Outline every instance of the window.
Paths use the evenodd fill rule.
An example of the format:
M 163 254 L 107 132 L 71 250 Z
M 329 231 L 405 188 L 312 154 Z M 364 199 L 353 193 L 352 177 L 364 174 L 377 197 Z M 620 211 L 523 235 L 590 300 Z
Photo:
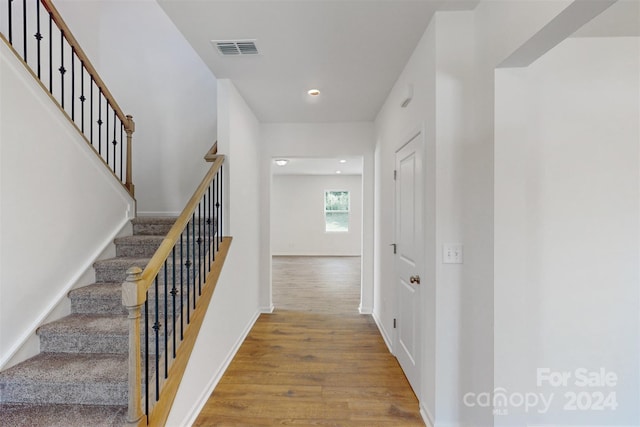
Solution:
M 350 202 L 349 191 L 325 191 L 324 205 L 325 215 L 325 232 L 348 232 L 349 228 L 349 220 Z

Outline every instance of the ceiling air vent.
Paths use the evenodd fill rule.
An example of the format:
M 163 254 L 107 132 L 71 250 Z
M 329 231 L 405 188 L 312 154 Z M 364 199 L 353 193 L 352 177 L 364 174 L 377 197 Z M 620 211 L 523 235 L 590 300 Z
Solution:
M 255 55 L 259 53 L 257 48 L 255 44 L 255 40 L 238 40 L 234 41 L 230 40 L 212 40 L 212 42 L 216 47 L 219 53 L 225 56 L 250 55 Z

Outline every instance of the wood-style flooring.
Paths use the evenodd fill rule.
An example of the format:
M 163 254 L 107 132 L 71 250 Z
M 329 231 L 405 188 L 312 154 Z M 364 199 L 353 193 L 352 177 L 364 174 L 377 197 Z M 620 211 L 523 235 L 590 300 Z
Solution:
M 273 283 L 274 313 L 261 315 L 198 417 L 193 426 L 271 426 L 286 425 L 309 426 L 423 426 L 417 401 L 395 358 L 390 354 L 371 316 L 357 314 L 360 295 L 360 257 L 273 257 Z

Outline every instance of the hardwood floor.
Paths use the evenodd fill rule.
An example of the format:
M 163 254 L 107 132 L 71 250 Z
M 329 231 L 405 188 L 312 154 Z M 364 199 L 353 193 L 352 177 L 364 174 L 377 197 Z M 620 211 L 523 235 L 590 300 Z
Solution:
M 388 351 L 371 316 L 358 314 L 360 290 L 360 257 L 273 257 L 273 295 L 276 308 L 275 313 L 261 315 L 195 422 L 194 426 L 274 426 L 278 425 L 325 426 L 424 426 L 419 413 L 418 402 L 396 360 Z

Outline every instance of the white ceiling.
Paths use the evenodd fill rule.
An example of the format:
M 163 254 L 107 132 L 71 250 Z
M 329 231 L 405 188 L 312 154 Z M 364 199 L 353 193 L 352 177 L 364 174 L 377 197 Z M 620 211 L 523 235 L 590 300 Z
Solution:
M 342 175 L 362 175 L 363 167 L 363 162 L 362 157 L 323 158 L 297 158 L 286 158 L 290 161 L 286 166 L 279 166 L 275 164 L 275 158 L 272 164 L 272 171 L 273 175 L 337 175 L 335 171 L 340 171 Z M 343 164 L 339 160 L 347 160 Z
M 481 0 L 163 0 L 157 1 L 212 71 L 217 78 L 231 78 L 261 122 L 340 122 L 373 120 L 436 10 L 471 10 Z M 640 0 L 620 0 L 573 35 L 575 36 L 638 35 L 640 28 L 638 17 Z M 221 56 L 210 40 L 240 40 L 254 39 L 261 54 L 252 56 Z M 315 87 L 323 92 L 316 98 L 309 97 L 306 91 Z
M 374 118 L 425 30 L 437 8 L 473 8 L 478 1 L 444 0 L 303 0 L 290 1 L 264 0 L 203 1 L 199 0 L 158 0 L 162 7 L 209 67 L 217 78 L 230 78 L 262 122 L 299 122 L 370 121 Z M 255 39 L 261 55 L 234 57 L 219 55 L 210 40 Z M 312 88 L 318 88 L 323 93 L 314 100 L 305 93 Z

